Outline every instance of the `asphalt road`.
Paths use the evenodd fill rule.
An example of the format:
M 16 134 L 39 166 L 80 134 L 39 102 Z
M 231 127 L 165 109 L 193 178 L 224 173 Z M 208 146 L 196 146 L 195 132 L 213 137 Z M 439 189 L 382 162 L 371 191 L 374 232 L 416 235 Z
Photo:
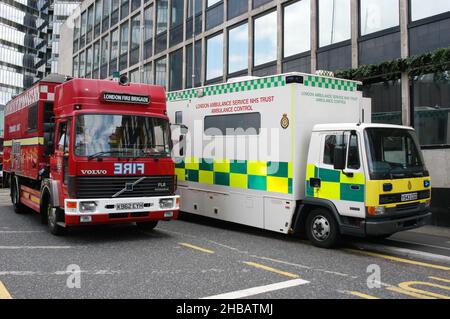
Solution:
M 300 239 L 246 227 L 189 216 L 177 221 L 162 223 L 152 232 L 142 232 L 132 225 L 85 228 L 72 231 L 65 237 L 51 236 L 35 214 L 16 215 L 12 210 L 7 191 L 0 191 L 0 298 L 205 298 L 210 297 L 233 298 L 292 298 L 299 299 L 322 298 L 387 298 L 391 299 L 416 298 L 450 298 L 450 239 L 445 233 L 437 235 L 415 232 L 403 233 L 383 242 L 368 242 L 352 238 L 344 240 L 341 246 L 334 250 L 319 249 Z

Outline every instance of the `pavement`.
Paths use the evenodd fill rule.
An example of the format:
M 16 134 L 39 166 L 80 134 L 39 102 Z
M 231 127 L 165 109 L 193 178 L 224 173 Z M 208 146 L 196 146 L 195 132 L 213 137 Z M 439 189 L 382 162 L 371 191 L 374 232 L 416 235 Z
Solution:
M 181 299 L 220 298 L 303 299 L 450 299 L 450 238 L 448 229 L 429 227 L 397 234 L 386 240 L 370 241 L 346 237 L 338 248 L 332 250 L 318 249 L 302 239 L 186 214 L 180 220 L 162 223 L 153 231 L 143 232 L 133 225 L 82 228 L 70 231 L 65 237 L 53 237 L 40 222 L 38 214 L 16 215 L 12 209 L 7 191 L 0 191 L 0 298 L 64 298 L 123 298 L 154 299 L 177 298 Z

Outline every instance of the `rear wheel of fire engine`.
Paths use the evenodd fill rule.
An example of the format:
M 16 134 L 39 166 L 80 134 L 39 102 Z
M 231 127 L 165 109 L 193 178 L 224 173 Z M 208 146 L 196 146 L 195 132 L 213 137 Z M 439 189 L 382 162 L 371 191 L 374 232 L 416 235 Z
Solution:
M 147 231 L 152 230 L 157 226 L 158 222 L 159 221 L 153 221 L 149 222 L 142 222 L 136 223 L 136 224 L 139 229 Z
M 325 248 L 330 248 L 334 247 L 337 243 L 339 239 L 339 231 L 337 223 L 333 215 L 328 210 L 324 209 L 318 209 L 311 212 L 308 216 L 306 222 L 306 231 L 308 238 L 312 244 L 318 247 Z
M 62 221 L 61 215 L 62 217 L 62 211 L 57 208 L 54 208 L 50 200 L 46 203 L 46 210 L 48 225 L 49 230 L 53 235 L 60 236 L 64 235 L 66 232 L 66 228 L 59 225 L 60 224 L 57 223 Z
M 11 198 L 13 206 L 15 213 L 19 214 L 23 214 L 25 211 L 25 207 L 24 205 L 20 203 L 20 187 L 19 180 L 16 176 L 12 178 L 11 183 Z

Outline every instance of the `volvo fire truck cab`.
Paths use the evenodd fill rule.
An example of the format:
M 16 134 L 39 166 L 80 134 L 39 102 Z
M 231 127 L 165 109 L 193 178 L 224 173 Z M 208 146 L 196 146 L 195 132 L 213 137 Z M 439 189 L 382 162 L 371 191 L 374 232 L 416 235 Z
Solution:
M 371 102 L 362 96 L 361 83 L 327 76 L 295 73 L 260 78 L 236 80 L 227 83 L 167 93 L 169 119 L 184 129 L 174 130 L 174 153 L 178 178 L 178 191 L 182 199 L 181 211 L 282 233 L 305 233 L 314 245 L 327 248 L 335 245 L 340 235 L 386 237 L 400 231 L 419 227 L 426 224 L 430 217 L 431 182 L 414 129 L 409 127 L 378 124 L 371 124 Z
M 171 220 L 177 218 L 179 207 L 179 196 L 175 195 L 176 180 L 173 161 L 170 154 L 172 145 L 168 118 L 166 114 L 165 92 L 162 87 L 141 84 L 129 83 L 125 80 L 115 81 L 84 79 L 70 79 L 57 75 L 50 75 L 14 99 L 6 105 L 5 116 L 4 170 L 10 186 L 12 202 L 17 213 L 22 213 L 27 208 L 41 214 L 42 223 L 47 223 L 51 232 L 56 235 L 63 234 L 67 228 L 85 225 L 127 223 L 136 222 L 142 229 L 153 229 L 159 220 Z

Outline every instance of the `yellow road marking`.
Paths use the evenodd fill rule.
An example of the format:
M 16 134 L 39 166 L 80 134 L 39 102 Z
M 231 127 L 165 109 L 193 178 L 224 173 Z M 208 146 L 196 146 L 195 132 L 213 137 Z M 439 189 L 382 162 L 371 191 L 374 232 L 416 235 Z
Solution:
M 299 278 L 299 276 L 298 275 L 283 271 L 267 266 L 260 264 L 252 262 L 244 262 L 244 264 L 269 271 L 272 272 L 285 276 L 292 278 Z
M 350 294 L 361 298 L 368 299 L 380 299 L 380 298 L 373 296 L 363 293 L 355 291 L 351 291 L 347 292 L 350 293 Z
M 439 277 L 438 277 L 431 276 L 427 278 L 438 281 L 440 281 L 448 283 L 450 283 L 450 279 L 447 279 Z
M 386 289 L 390 291 L 395 292 L 406 295 L 416 298 L 421 299 L 436 299 L 436 298 L 420 294 L 407 290 L 397 287 L 387 287 Z
M 450 287 L 436 284 L 432 283 L 415 281 L 411 281 L 409 282 L 404 282 L 400 284 L 399 283 L 399 287 L 405 290 L 406 290 L 429 296 L 436 298 L 443 299 L 450 299 L 450 297 L 445 295 L 435 293 L 411 287 L 412 285 L 416 285 L 427 286 L 441 289 L 448 290 L 450 291 Z
M 0 280 L 0 299 L 12 299 L 12 297 L 2 282 Z
M 214 251 L 200 247 L 190 244 L 186 243 L 178 243 L 181 245 L 185 247 L 197 250 L 205 253 L 214 254 Z
M 346 251 L 353 252 L 370 256 L 374 257 L 378 257 L 394 261 L 413 265 L 425 267 L 442 270 L 449 271 L 450 271 L 450 267 L 449 267 L 438 265 L 422 262 L 412 260 L 383 254 L 366 251 L 361 250 L 349 249 L 345 249 Z

